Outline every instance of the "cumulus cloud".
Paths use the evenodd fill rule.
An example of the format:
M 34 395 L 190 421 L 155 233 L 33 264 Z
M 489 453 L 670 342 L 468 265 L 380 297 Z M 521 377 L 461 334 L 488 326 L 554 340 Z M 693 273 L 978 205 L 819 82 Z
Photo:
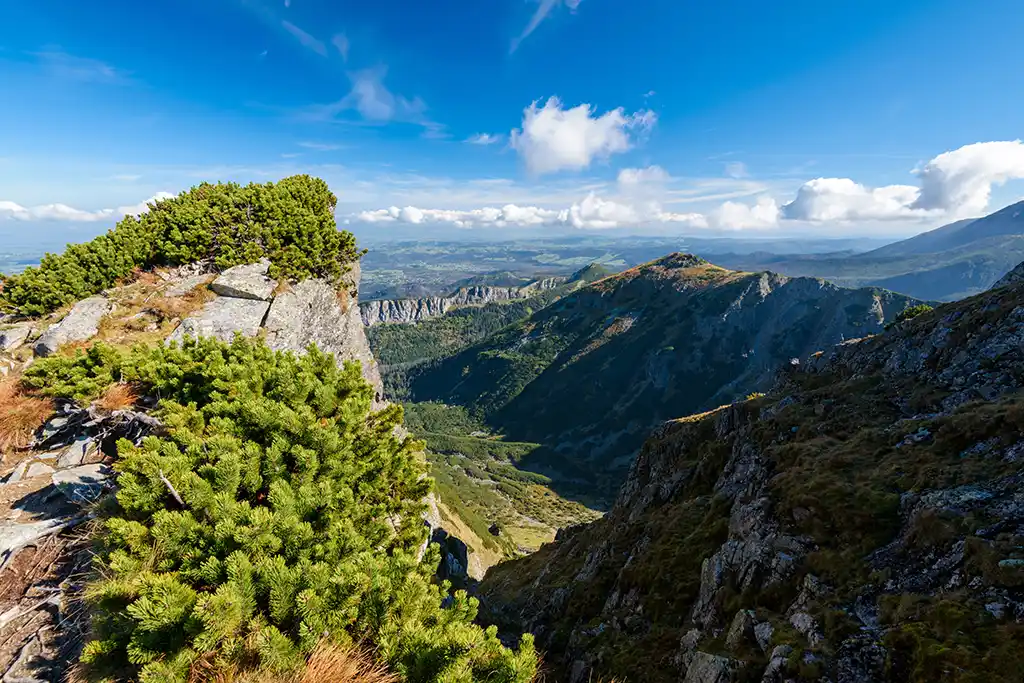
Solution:
M 521 156 L 529 172 L 539 175 L 564 170 L 581 170 L 587 168 L 592 161 L 627 151 L 632 147 L 635 134 L 649 131 L 656 121 L 656 115 L 648 110 L 628 114 L 620 107 L 597 117 L 589 104 L 584 104 L 564 110 L 558 97 L 550 97 L 542 108 L 535 102 L 525 109 L 521 128 L 512 131 L 510 144 Z
M 515 227 L 553 225 L 564 224 L 567 219 L 567 212 L 544 209 L 538 207 L 509 204 L 499 208 L 493 207 L 469 210 L 455 210 L 421 209 L 409 206 L 403 208 L 393 207 L 371 211 L 365 211 L 355 215 L 353 220 L 370 223 L 386 223 L 397 222 L 411 224 L 436 223 L 453 225 L 457 227 Z
M 913 208 L 920 191 L 915 186 L 895 185 L 870 189 L 850 179 L 840 178 L 819 178 L 809 181 L 800 187 L 795 198 L 781 209 L 783 217 L 788 219 L 820 222 L 862 220 L 895 220 L 922 217 L 922 212 Z
M 77 222 L 94 222 L 115 219 L 128 215 L 138 215 L 149 210 L 149 204 L 160 200 L 175 197 L 172 193 L 161 192 L 135 205 L 123 206 L 113 209 L 104 209 L 93 211 L 77 209 L 61 203 L 50 204 L 26 207 L 12 201 L 0 200 L 0 218 L 4 218 L 22 221 L 54 221 Z
M 951 218 L 980 215 L 987 210 L 992 188 L 1010 180 L 1024 178 L 1024 145 L 1019 140 L 975 143 L 938 155 L 914 171 L 920 186 L 896 185 L 870 188 L 847 178 L 819 178 L 805 183 L 798 191 L 794 200 L 782 207 L 782 216 L 787 219 L 820 222 L 862 220 L 898 220 L 943 217 Z
M 575 11 L 583 0 L 539 0 L 538 6 L 527 25 L 521 34 L 511 42 L 510 52 L 514 52 L 518 47 L 550 14 L 555 8 L 564 4 L 571 11 Z
M 289 21 L 282 20 L 282 27 L 295 38 L 304 47 L 322 56 L 327 56 L 327 49 L 324 43 Z
M 621 169 L 617 177 L 617 184 L 622 191 L 630 191 L 644 188 L 661 187 L 672 178 L 661 166 L 653 165 L 645 168 L 629 168 Z
M 916 172 L 922 187 L 913 208 L 927 210 L 938 209 L 946 212 L 976 214 L 984 211 L 988 206 L 992 186 L 1003 184 L 1009 180 L 1024 178 L 1024 145 L 1020 140 L 977 143 L 964 146 L 956 150 L 938 155 Z
M 757 203 L 751 206 L 740 202 L 728 201 L 709 213 L 707 220 L 709 225 L 718 229 L 737 230 L 769 228 L 777 226 L 780 216 L 780 210 L 775 200 L 766 196 L 759 197 Z
M 504 136 L 496 134 L 481 133 L 471 136 L 465 140 L 467 143 L 478 145 L 489 145 L 501 143 L 504 139 Z

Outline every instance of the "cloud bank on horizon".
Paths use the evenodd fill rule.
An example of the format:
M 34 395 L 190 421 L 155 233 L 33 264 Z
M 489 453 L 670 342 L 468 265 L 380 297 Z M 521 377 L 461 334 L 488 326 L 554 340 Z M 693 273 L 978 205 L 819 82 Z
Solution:
M 919 184 L 869 187 L 850 178 L 820 177 L 803 182 L 793 197 L 782 201 L 766 193 L 756 197 L 753 203 L 726 201 L 707 212 L 675 212 L 666 209 L 667 189 L 674 179 L 660 166 L 621 169 L 613 196 L 603 197 L 592 191 L 566 208 L 508 205 L 465 209 L 407 206 L 361 211 L 350 219 L 367 223 L 448 224 L 456 227 L 563 226 L 585 229 L 603 229 L 637 225 L 673 225 L 681 228 L 727 230 L 755 230 L 775 228 L 785 221 L 819 224 L 832 223 L 943 220 L 979 216 L 989 209 L 992 187 L 1024 177 L 1024 145 L 1020 140 L 973 143 L 940 154 L 911 171 Z M 599 115 L 588 103 L 565 109 L 559 99 L 553 96 L 540 108 L 536 101 L 524 110 L 521 127 L 511 131 L 508 146 L 518 154 L 527 172 L 536 176 L 563 171 L 580 171 L 628 150 L 657 123 L 657 114 L 649 110 L 627 114 L 622 107 Z M 726 174 L 734 179 L 750 176 L 742 161 L 726 164 Z M 488 144 L 499 136 L 481 134 L 476 144 Z

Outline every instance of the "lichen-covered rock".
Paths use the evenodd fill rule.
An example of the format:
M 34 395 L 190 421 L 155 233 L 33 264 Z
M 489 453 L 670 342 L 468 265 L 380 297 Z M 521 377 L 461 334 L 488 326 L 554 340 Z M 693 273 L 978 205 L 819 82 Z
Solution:
M 33 324 L 28 322 L 11 325 L 6 327 L 0 328 L 0 351 L 9 351 L 23 344 L 31 333 L 33 329 Z
M 382 389 L 379 370 L 365 337 L 364 328 L 356 298 L 349 288 L 336 289 L 332 284 L 322 280 L 313 279 L 299 282 L 277 295 L 271 305 L 265 323 L 267 345 L 273 349 L 304 353 L 310 344 L 315 344 L 323 351 L 335 354 L 337 361 L 354 360 L 361 362 L 364 377 L 376 390 L 378 403 Z M 358 278 L 358 266 L 349 276 L 350 284 Z
M 36 342 L 33 347 L 34 352 L 40 356 L 47 356 L 57 351 L 60 346 L 67 343 L 88 340 L 97 334 L 100 320 L 113 309 L 111 304 L 104 296 L 94 296 L 76 303 L 69 313 L 59 322 L 51 326 Z
M 197 337 L 212 337 L 229 342 L 237 332 L 247 337 L 255 337 L 258 332 L 270 306 L 269 302 L 260 300 L 220 296 L 207 303 L 195 314 L 183 320 L 179 326 L 169 336 L 169 341 L 182 341 L 186 336 Z
M 212 290 L 221 296 L 228 297 L 268 301 L 272 298 L 276 283 L 266 275 L 271 263 L 265 259 L 256 263 L 236 266 L 226 269 L 210 285 Z

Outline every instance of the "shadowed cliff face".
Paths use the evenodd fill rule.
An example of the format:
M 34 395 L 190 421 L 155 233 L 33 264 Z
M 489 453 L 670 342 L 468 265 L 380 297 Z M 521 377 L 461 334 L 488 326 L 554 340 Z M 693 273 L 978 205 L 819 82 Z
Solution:
M 645 444 L 608 515 L 593 524 L 571 530 L 533 556 L 493 568 L 480 590 L 489 619 L 534 632 L 553 666 L 571 683 L 612 676 L 633 680 L 700 683 L 810 681 L 861 683 L 917 681 L 1018 681 L 1024 663 L 1024 284 L 1017 282 L 961 302 L 945 305 L 870 338 L 840 344 L 781 374 L 767 395 L 664 424 Z
M 842 340 L 875 333 L 915 300 L 879 290 L 847 290 L 811 278 L 789 278 L 771 273 L 741 273 L 722 269 L 690 255 L 674 254 L 582 288 L 480 344 L 413 375 L 410 387 L 416 400 L 438 400 L 467 405 L 514 438 L 542 443 L 557 449 L 581 466 L 584 474 L 563 472 L 563 477 L 601 479 L 612 491 L 622 480 L 631 459 L 651 428 L 674 416 L 709 408 L 767 387 L 778 367 Z

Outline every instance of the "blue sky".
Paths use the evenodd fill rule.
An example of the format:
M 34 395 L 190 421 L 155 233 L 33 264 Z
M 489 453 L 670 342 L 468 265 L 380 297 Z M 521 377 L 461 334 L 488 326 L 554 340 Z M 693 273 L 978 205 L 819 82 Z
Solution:
M 691 2 L 687 0 L 377 0 L 181 0 L 173 2 L 40 0 L 0 5 L 0 240 L 25 241 L 41 226 L 58 226 L 73 238 L 96 233 L 149 198 L 206 180 L 266 181 L 303 171 L 325 177 L 339 196 L 338 220 L 384 232 L 395 227 L 486 229 L 501 231 L 637 229 L 671 233 L 908 235 L 964 215 L 983 213 L 1024 197 L 1024 150 L 1018 141 L 1024 122 L 1024 47 L 1015 28 L 1024 25 L 1024 4 L 1016 0 L 804 0 Z

